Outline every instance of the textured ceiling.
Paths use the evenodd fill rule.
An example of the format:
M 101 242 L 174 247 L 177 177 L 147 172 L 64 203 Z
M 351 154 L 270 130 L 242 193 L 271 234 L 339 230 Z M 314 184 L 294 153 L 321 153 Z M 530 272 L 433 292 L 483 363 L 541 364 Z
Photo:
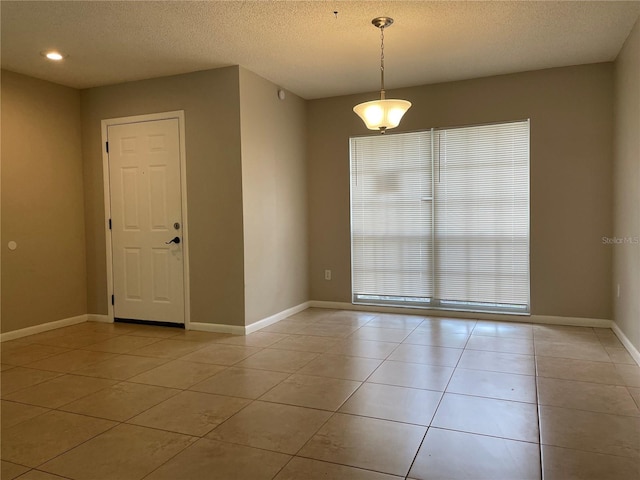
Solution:
M 1 59 L 3 68 L 79 89 L 238 64 L 307 99 L 378 90 L 379 31 L 370 24 L 371 18 L 382 15 L 394 17 L 395 24 L 385 32 L 386 75 L 387 89 L 538 69 L 614 60 L 640 13 L 640 0 L 627 2 L 607 1 L 521 1 L 517 2 L 371 1 L 133 1 L 50 1 L 41 2 L 1 0 Z M 40 52 L 53 47 L 70 56 L 58 65 L 43 59 Z

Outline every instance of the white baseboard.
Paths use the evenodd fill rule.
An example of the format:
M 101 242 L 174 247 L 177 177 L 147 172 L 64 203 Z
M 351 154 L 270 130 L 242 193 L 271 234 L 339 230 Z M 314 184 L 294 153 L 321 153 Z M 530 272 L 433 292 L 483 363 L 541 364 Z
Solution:
M 247 326 L 238 326 L 222 324 L 213 324 L 201 322 L 190 322 L 189 326 L 189 330 L 201 331 L 219 333 L 226 333 L 236 335 L 246 335 L 259 330 L 306 309 L 309 308 L 309 302 L 305 302 L 303 303 L 263 319 L 257 321 Z
M 605 319 L 574 317 L 548 316 L 542 315 L 513 315 L 440 310 L 393 307 L 362 305 L 356 305 L 344 302 L 311 301 L 309 307 L 320 308 L 363 311 L 367 312 L 404 314 L 435 317 L 462 318 L 496 321 L 521 322 L 541 324 L 597 327 L 604 328 L 611 328 L 612 324 L 611 320 Z
M 26 336 L 44 332 L 63 327 L 82 323 L 87 321 L 88 315 L 86 314 L 77 316 L 28 327 L 0 334 L 0 342 L 21 338 Z
M 249 334 L 259 330 L 275 323 L 290 316 L 305 310 L 310 307 L 310 302 L 305 302 L 303 303 L 285 310 L 250 324 L 245 327 L 245 334 Z
M 113 323 L 113 321 L 108 315 L 98 314 L 88 314 L 87 317 L 87 321 L 91 322 L 108 323 Z
M 615 322 L 612 322 L 612 329 L 621 342 L 632 357 L 636 363 L 636 364 L 640 366 L 640 353 L 636 347 L 635 347 L 624 333 Z
M 215 324 L 200 322 L 190 322 L 189 326 L 189 330 L 202 331 L 207 332 L 220 333 L 224 333 L 236 335 L 245 335 L 245 326 L 238 326 L 222 324 Z

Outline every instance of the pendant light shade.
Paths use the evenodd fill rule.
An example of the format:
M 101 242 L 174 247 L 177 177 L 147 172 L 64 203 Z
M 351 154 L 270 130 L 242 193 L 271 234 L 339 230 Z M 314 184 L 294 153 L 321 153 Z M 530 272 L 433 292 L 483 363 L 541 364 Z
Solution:
M 381 99 L 367 102 L 356 105 L 353 109 L 356 114 L 363 120 L 367 128 L 371 130 L 381 130 L 383 134 L 386 129 L 394 128 L 398 126 L 403 116 L 412 105 L 409 101 L 397 99 Z
M 381 78 L 381 87 L 380 100 L 366 102 L 356 105 L 353 109 L 356 114 L 363 120 L 367 128 L 371 130 L 379 130 L 383 135 L 387 129 L 394 128 L 398 126 L 403 116 L 412 105 L 409 101 L 398 99 L 385 99 L 384 74 L 384 29 L 393 24 L 393 19 L 389 17 L 377 17 L 372 20 L 372 24 L 381 30 L 381 62 L 380 66 Z

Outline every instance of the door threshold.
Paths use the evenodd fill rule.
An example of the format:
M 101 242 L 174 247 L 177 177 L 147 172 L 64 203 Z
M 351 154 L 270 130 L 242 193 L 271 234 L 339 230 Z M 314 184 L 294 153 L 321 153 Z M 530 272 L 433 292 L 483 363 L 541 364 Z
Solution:
M 114 322 L 119 323 L 124 323 L 154 326 L 169 327 L 174 328 L 185 329 L 185 325 L 182 323 L 165 322 L 161 321 L 144 320 L 134 319 L 114 318 Z

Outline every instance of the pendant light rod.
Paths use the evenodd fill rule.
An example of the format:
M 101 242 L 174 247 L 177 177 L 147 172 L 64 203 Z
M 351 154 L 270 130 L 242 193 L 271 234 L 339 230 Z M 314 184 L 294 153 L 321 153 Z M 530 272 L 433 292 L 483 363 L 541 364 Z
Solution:
M 392 25 L 393 23 L 393 19 L 389 17 L 375 17 L 371 23 L 375 26 L 380 29 L 381 35 L 381 53 L 380 60 L 381 82 L 381 99 L 384 100 L 386 95 L 385 89 L 384 78 L 384 29 Z

